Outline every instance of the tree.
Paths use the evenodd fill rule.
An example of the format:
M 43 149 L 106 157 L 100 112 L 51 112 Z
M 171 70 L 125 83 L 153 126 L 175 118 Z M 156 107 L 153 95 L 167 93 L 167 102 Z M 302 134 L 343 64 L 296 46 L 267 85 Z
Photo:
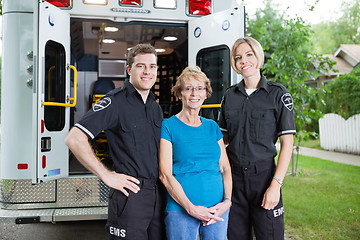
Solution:
M 308 129 L 308 127 L 313 121 L 317 121 L 322 115 L 317 105 L 317 97 L 319 94 L 318 89 L 311 89 L 304 84 L 305 80 L 315 77 L 321 71 L 327 71 L 327 68 L 332 67 L 334 63 L 327 58 L 323 58 L 310 52 L 311 46 L 310 40 L 311 28 L 300 18 L 290 19 L 286 19 L 282 13 L 275 9 L 270 0 L 266 0 L 266 5 L 264 9 L 258 9 L 254 19 L 248 19 L 248 35 L 253 37 L 261 43 L 265 52 L 265 63 L 263 69 L 263 73 L 269 80 L 280 83 L 285 86 L 292 95 L 295 105 L 294 111 L 296 124 L 298 132 L 303 132 L 306 139 L 310 134 L 315 135 L 314 129 Z M 316 68 L 314 72 L 309 72 L 312 67 Z M 314 66 L 314 62 L 320 63 Z
M 359 68 L 354 69 L 349 73 L 341 76 L 332 81 L 328 85 L 328 92 L 325 93 L 323 97 L 324 100 L 322 109 L 324 113 L 335 113 L 341 116 L 346 119 L 356 114 L 360 114 L 360 66 Z
M 336 51 L 340 44 L 360 44 L 360 0 L 350 0 L 347 1 L 343 0 L 341 9 L 342 15 L 339 19 L 331 22 L 323 22 L 319 24 L 314 25 L 312 28 L 316 34 L 313 34 L 311 39 L 314 44 L 317 54 L 332 54 Z

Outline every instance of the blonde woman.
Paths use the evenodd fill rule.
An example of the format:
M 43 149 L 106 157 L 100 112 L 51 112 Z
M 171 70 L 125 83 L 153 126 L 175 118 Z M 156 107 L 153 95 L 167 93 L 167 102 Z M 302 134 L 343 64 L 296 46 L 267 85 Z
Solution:
M 233 45 L 231 52 L 231 64 L 233 69 L 244 78 L 241 82 L 229 88 L 225 93 L 221 107 L 219 124 L 227 144 L 227 153 L 231 162 L 233 181 L 233 193 L 232 197 L 233 205 L 230 212 L 228 234 L 228 240 L 252 239 L 252 227 L 257 239 L 284 239 L 284 211 L 281 194 L 281 186 L 287 170 L 292 152 L 293 136 L 296 132 L 295 128 L 292 97 L 282 85 L 267 80 L 260 70 L 264 62 L 264 52 L 259 42 L 251 37 L 245 37 L 237 40 Z M 275 143 L 279 137 L 280 143 L 280 151 L 276 167 L 274 159 L 277 154 Z

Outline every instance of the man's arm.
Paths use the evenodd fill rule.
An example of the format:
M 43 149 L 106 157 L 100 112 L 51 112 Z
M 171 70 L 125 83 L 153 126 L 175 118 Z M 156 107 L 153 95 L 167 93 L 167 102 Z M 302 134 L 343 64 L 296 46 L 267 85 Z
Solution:
M 124 193 L 127 197 L 129 194 L 126 189 L 130 190 L 136 194 L 140 189 L 137 184 L 140 184 L 139 180 L 133 177 L 126 175 L 117 173 L 106 168 L 96 156 L 94 153 L 88 140 L 88 136 L 83 131 L 76 127 L 73 127 L 70 131 L 65 140 L 65 143 L 69 148 L 81 164 L 86 168 L 97 176 L 107 185 L 112 188 L 117 189 Z

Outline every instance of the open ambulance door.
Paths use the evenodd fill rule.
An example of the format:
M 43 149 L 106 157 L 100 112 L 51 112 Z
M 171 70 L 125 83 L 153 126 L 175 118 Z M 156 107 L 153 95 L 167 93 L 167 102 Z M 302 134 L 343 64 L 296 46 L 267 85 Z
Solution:
M 69 151 L 67 147 L 63 142 L 69 130 L 70 108 L 76 104 L 76 91 L 74 91 L 74 97 L 70 97 L 70 71 L 74 70 L 74 89 L 76 89 L 76 69 L 70 65 L 70 15 L 64 11 L 42 0 L 34 1 L 34 48 L 33 59 L 34 63 L 33 82 L 33 114 L 32 118 L 33 126 L 33 163 L 32 182 L 35 183 L 52 180 L 68 176 L 68 159 Z
M 188 31 L 189 45 L 188 51 L 189 65 L 198 65 L 210 80 L 213 92 L 211 98 L 208 98 L 202 107 L 201 115 L 205 117 L 217 120 L 221 101 L 226 90 L 229 86 L 238 82 L 238 78 L 236 72 L 231 68 L 230 61 L 230 49 L 237 38 L 244 37 L 245 31 L 245 10 L 243 6 L 237 6 L 233 8 L 189 21 Z

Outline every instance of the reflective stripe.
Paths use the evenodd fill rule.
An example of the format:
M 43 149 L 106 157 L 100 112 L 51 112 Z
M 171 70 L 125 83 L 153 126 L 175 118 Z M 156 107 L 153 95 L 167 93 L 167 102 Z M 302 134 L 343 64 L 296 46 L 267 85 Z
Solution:
M 79 128 L 83 131 L 93 139 L 94 139 L 95 136 L 88 130 L 84 127 L 81 125 L 77 123 L 74 125 Z
M 223 128 L 220 128 L 220 130 L 224 132 L 228 132 L 228 130 Z
M 279 136 L 287 134 L 296 134 L 296 130 L 284 130 L 286 131 L 279 132 L 278 135 Z

